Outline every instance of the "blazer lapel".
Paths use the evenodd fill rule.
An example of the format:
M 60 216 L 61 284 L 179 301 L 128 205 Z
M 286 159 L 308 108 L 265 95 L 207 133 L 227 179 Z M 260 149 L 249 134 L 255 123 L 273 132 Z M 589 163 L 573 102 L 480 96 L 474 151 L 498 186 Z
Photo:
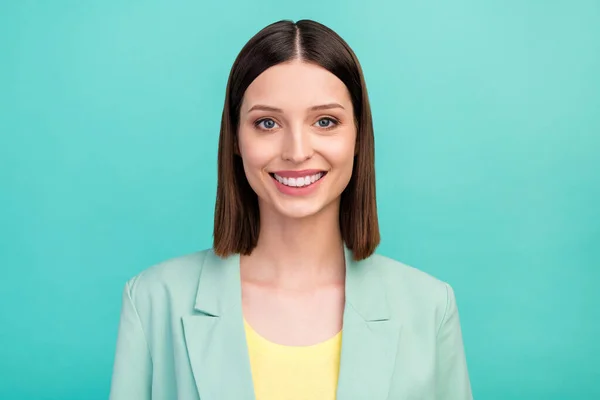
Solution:
M 385 284 L 376 267 L 372 265 L 373 257 L 357 262 L 353 260 L 351 251 L 345 248 L 346 264 L 346 302 L 343 319 L 343 333 L 340 368 L 337 395 L 337 400 L 358 399 L 382 400 L 387 398 L 394 368 L 401 325 L 399 320 L 391 318 L 389 306 L 386 299 Z
M 191 366 L 199 395 L 202 400 L 234 399 L 239 400 L 255 400 L 254 391 L 242 315 L 239 255 L 234 255 L 222 260 L 210 250 L 203 264 L 193 314 L 182 318 L 186 346 Z M 401 323 L 397 318 L 392 319 L 385 291 L 385 285 L 371 258 L 358 262 L 353 260 L 351 251 L 346 248 L 346 301 L 343 319 L 343 332 L 340 369 L 337 393 L 337 400 L 357 399 L 382 400 L 387 398 L 395 362 Z
M 209 251 L 203 264 L 194 308 L 196 314 L 182 317 L 186 346 L 197 389 L 202 400 L 238 399 L 243 400 L 254 400 L 254 392 L 243 321 L 241 302 L 241 290 L 239 270 L 239 254 L 223 259 Z

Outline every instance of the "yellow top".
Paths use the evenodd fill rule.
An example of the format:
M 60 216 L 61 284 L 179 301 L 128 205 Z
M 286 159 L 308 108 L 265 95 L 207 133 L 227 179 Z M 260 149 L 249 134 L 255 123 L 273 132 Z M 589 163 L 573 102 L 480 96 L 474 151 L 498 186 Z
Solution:
M 341 342 L 341 332 L 326 341 L 310 346 L 287 346 L 270 342 L 259 334 L 244 320 L 252 374 L 254 385 L 256 400 L 334 400 L 336 396 L 340 360 Z

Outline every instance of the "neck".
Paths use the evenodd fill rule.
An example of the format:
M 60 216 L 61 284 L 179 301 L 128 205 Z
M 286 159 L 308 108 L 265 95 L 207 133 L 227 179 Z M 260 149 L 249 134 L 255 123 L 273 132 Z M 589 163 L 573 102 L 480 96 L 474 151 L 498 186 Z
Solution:
M 244 273 L 251 280 L 288 287 L 301 288 L 313 287 L 317 285 L 343 282 L 345 274 L 344 246 L 339 225 L 339 204 L 333 204 L 320 212 L 312 216 L 304 218 L 285 218 L 270 208 L 260 207 L 260 229 L 258 243 L 250 256 L 246 256 L 249 266 Z

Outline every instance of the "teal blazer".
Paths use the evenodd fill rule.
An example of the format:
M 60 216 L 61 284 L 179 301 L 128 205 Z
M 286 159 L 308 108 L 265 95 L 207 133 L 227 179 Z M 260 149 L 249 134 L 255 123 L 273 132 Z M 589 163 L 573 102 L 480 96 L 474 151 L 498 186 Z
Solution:
M 170 260 L 149 268 L 127 282 L 124 290 L 110 395 L 110 400 L 198 400 L 255 400 L 242 314 L 239 254 L 222 259 L 209 249 Z M 343 315 L 343 332 L 337 400 L 383 400 L 424 399 L 463 400 L 472 399 L 455 296 L 450 286 L 418 270 L 383 256 L 375 255 L 361 261 L 353 261 L 350 250 L 346 249 L 346 303 Z

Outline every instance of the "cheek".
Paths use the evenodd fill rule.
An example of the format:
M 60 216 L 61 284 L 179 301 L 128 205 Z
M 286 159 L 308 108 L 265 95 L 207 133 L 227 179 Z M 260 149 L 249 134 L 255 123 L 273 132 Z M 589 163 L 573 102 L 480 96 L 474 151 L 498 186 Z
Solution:
M 255 173 L 257 169 L 261 169 L 263 165 L 262 160 L 261 154 L 258 152 L 252 150 L 254 149 L 246 149 L 240 148 L 240 153 L 246 173 L 249 174 Z
M 342 170 L 345 172 L 351 173 L 355 152 L 355 140 L 353 136 L 330 143 L 329 144 L 324 151 L 324 153 L 333 167 Z M 347 168 L 351 172 L 345 171 Z
M 250 171 L 250 170 L 260 166 L 261 162 L 264 157 L 264 148 L 260 146 L 256 139 L 254 139 L 247 134 L 240 130 L 239 139 L 239 152 L 243 162 L 247 175 Z
M 239 141 L 239 153 L 241 157 L 245 174 L 249 184 L 256 193 L 262 192 L 263 182 L 262 172 L 269 162 L 271 158 L 270 153 L 270 147 L 265 145 L 262 141 L 240 132 Z

